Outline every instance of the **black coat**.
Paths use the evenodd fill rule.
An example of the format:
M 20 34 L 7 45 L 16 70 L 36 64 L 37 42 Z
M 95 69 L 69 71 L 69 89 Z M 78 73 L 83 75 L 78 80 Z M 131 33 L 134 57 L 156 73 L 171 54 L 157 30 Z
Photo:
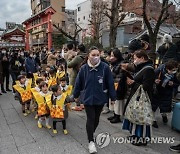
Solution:
M 179 83 L 176 77 L 176 75 L 175 73 L 173 78 L 169 81 L 173 81 L 174 83 L 174 85 L 169 87 L 168 82 L 165 87 L 162 87 L 162 83 L 165 77 L 165 75 L 167 72 L 165 68 L 165 65 L 163 65 L 161 66 L 157 69 L 156 69 L 155 73 L 156 75 L 156 79 L 158 79 L 159 78 L 159 74 L 160 74 L 160 80 L 161 80 L 160 84 L 157 85 L 157 93 L 153 95 L 152 104 L 152 108 L 154 112 L 155 112 L 158 107 L 160 108 L 160 112 L 163 113 L 171 112 L 172 108 L 172 104 L 173 90 L 174 87 L 178 87 Z
M 176 45 L 171 43 L 170 44 L 168 49 L 167 47 L 166 49 L 165 44 L 161 45 L 158 50 L 157 52 L 159 53 L 160 57 L 161 60 L 162 58 L 162 62 L 165 63 L 170 59 L 172 59 L 176 61 L 179 59 L 177 59 L 178 53 L 178 51 L 176 50 L 178 50 Z
M 150 100 L 152 100 L 153 88 L 153 84 L 155 79 L 155 75 L 154 70 L 155 69 L 148 68 L 144 69 L 141 73 L 140 72 L 137 76 L 135 75 L 134 80 L 135 81 L 132 85 L 129 97 L 127 100 L 125 107 L 124 114 L 126 109 L 126 108 L 133 95 L 134 95 L 139 86 L 142 85 L 144 90 L 148 93 Z M 150 61 L 143 63 L 138 65 L 135 69 L 135 73 L 136 74 L 140 71 L 145 67 L 148 66 L 152 66 L 152 62 Z
M 121 69 L 120 71 L 119 78 L 120 76 L 120 81 L 119 79 L 117 90 L 116 89 L 117 100 L 124 100 L 127 94 L 128 87 L 127 82 L 127 77 L 132 78 L 132 77 L 129 72 L 126 71 Z

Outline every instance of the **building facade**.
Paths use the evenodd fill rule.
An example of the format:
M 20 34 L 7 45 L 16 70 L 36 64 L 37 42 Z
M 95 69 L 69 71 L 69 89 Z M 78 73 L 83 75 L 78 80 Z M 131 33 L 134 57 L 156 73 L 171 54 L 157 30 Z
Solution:
M 143 11 L 142 9 L 143 5 L 142 0 L 122 0 L 122 8 L 124 12 L 130 12 L 135 13 L 138 17 L 142 17 Z M 160 14 L 162 5 L 159 0 L 147 0 L 146 9 L 146 13 L 149 20 L 158 20 L 158 18 Z M 176 7 L 177 6 L 173 5 L 169 8 L 168 13 L 171 15 L 176 14 Z M 172 23 L 172 20 L 168 20 L 165 22 L 169 23 Z
M 94 11 L 94 4 L 97 3 L 104 4 L 102 5 L 107 4 L 107 5 L 109 4 L 111 0 L 86 0 L 86 1 L 81 3 L 77 5 L 77 23 L 82 29 L 82 30 L 79 35 L 79 41 L 82 42 L 83 42 L 84 38 L 89 37 L 91 37 L 96 34 L 94 34 L 94 30 L 93 25 L 91 25 L 90 21 L 92 17 L 92 15 Z M 103 22 L 100 27 L 103 28 L 101 27 L 106 27 L 107 29 L 107 23 Z M 104 21 L 108 18 L 104 16 Z
M 57 30 L 54 27 L 53 29 L 53 24 L 56 24 L 58 27 L 63 28 L 67 25 L 66 24 L 65 17 L 66 19 L 65 12 L 65 0 L 59 0 L 61 1 L 53 0 L 31 0 L 31 7 L 32 13 L 31 17 L 24 21 L 23 24 L 25 25 L 26 39 L 26 50 L 31 50 L 29 49 L 34 48 L 47 47 L 49 51 L 50 50 L 53 48 L 53 40 L 52 35 L 54 34 L 58 34 Z
M 1 29 L 0 32 L 0 48 L 24 48 L 25 46 L 25 33 L 23 29 L 23 25 L 19 24 L 17 24 L 14 22 L 6 22 L 6 29 Z
M 71 35 L 72 36 L 73 36 L 76 29 L 77 17 L 77 10 L 73 10 L 67 9 L 65 11 L 66 17 L 66 21 L 65 19 L 66 25 L 66 29 L 65 29 L 67 33 Z

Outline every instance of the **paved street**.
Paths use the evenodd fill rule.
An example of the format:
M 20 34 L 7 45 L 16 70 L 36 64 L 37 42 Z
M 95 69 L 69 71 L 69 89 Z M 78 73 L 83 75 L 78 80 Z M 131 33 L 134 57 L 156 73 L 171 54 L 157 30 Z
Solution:
M 51 130 L 48 130 L 44 128 L 38 130 L 37 122 L 34 118 L 34 114 L 29 115 L 28 117 L 24 117 L 21 112 L 21 107 L 18 101 L 14 100 L 12 93 L 9 93 L 0 97 L 0 154 L 45 154 L 49 153 L 56 154 L 84 154 L 88 153 L 87 148 L 87 141 L 85 125 L 85 121 L 86 117 L 84 112 L 70 112 L 69 117 L 67 121 L 67 127 L 69 134 L 65 136 L 62 132 L 62 127 L 59 123 L 58 131 L 57 135 L 52 134 Z M 98 149 L 98 154 L 135 154 L 160 154 L 158 153 L 166 154 L 171 153 L 168 149 L 170 145 L 166 144 L 152 144 L 145 147 L 136 147 L 130 144 L 114 144 L 112 139 L 110 145 L 102 149 Z M 96 135 L 102 132 L 107 132 L 111 134 L 111 136 L 117 137 L 120 136 L 125 136 L 129 135 L 129 133 L 120 129 L 122 124 L 118 124 L 112 125 L 106 120 L 109 115 L 102 115 L 101 117 L 100 124 L 97 130 Z M 170 128 L 170 120 L 167 126 L 162 125 L 160 115 L 158 119 L 159 123 L 159 129 L 154 129 L 154 136 L 162 136 L 171 137 L 175 136 L 176 139 L 175 143 L 178 143 L 178 139 L 180 142 L 180 134 Z

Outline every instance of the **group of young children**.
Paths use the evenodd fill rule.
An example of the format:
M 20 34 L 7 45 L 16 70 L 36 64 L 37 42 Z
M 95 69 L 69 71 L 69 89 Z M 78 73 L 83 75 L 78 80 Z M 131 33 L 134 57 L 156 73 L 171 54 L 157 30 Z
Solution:
M 37 115 L 36 113 L 35 119 L 39 119 L 37 124 L 38 128 L 42 128 L 43 127 L 42 122 L 45 121 L 45 124 L 46 128 L 51 129 L 51 127 L 49 123 L 49 118 L 51 117 L 53 121 L 53 133 L 57 135 L 56 123 L 58 122 L 62 122 L 63 126 L 63 132 L 65 135 L 69 133 L 68 132 L 66 128 L 66 120 L 68 116 L 68 111 L 70 103 L 72 100 L 71 98 L 72 86 L 67 84 L 65 73 L 62 66 L 59 66 L 58 69 L 54 68 L 47 67 L 45 71 L 40 71 L 38 72 L 33 74 L 34 78 L 32 79 L 26 78 L 26 74 L 24 73 L 18 76 L 16 83 L 13 87 L 16 93 L 16 96 L 22 106 L 22 111 L 24 115 L 25 116 L 26 116 L 35 110 L 37 110 Z M 30 111 L 30 105 L 34 108 Z

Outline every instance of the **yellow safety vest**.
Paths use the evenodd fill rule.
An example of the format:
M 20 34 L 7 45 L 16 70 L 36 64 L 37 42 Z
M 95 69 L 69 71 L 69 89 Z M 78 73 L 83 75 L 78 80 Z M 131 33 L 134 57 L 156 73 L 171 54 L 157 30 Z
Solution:
M 13 88 L 19 93 L 21 97 L 22 103 L 24 103 L 32 99 L 31 88 L 32 83 L 32 79 L 28 79 L 27 82 L 27 84 L 25 88 L 21 87 L 19 84 L 14 85 Z M 18 81 L 17 82 L 18 84 Z
M 48 82 L 49 87 L 57 84 L 57 78 L 55 77 L 50 77 L 49 81 Z
M 48 105 L 46 104 L 50 103 L 51 99 L 51 97 L 52 93 L 48 93 L 47 96 L 46 94 L 44 98 L 40 93 L 36 91 L 33 95 L 38 105 L 38 116 L 42 116 L 48 114 L 49 114 L 49 112 Z
M 63 119 L 64 117 L 64 103 L 67 95 L 66 95 L 64 92 L 59 100 L 56 100 L 56 105 L 53 105 L 52 102 L 52 100 L 50 104 L 48 104 L 48 105 L 50 109 L 50 114 L 52 118 L 54 118 Z
M 65 71 L 60 72 L 58 73 L 57 71 L 56 76 L 59 80 L 60 79 L 65 76 Z
M 67 89 L 64 93 L 66 93 L 67 96 L 71 95 L 72 91 L 72 87 L 73 89 L 72 85 L 69 85 Z
M 38 73 L 33 73 L 34 81 L 36 81 L 38 77 Z

